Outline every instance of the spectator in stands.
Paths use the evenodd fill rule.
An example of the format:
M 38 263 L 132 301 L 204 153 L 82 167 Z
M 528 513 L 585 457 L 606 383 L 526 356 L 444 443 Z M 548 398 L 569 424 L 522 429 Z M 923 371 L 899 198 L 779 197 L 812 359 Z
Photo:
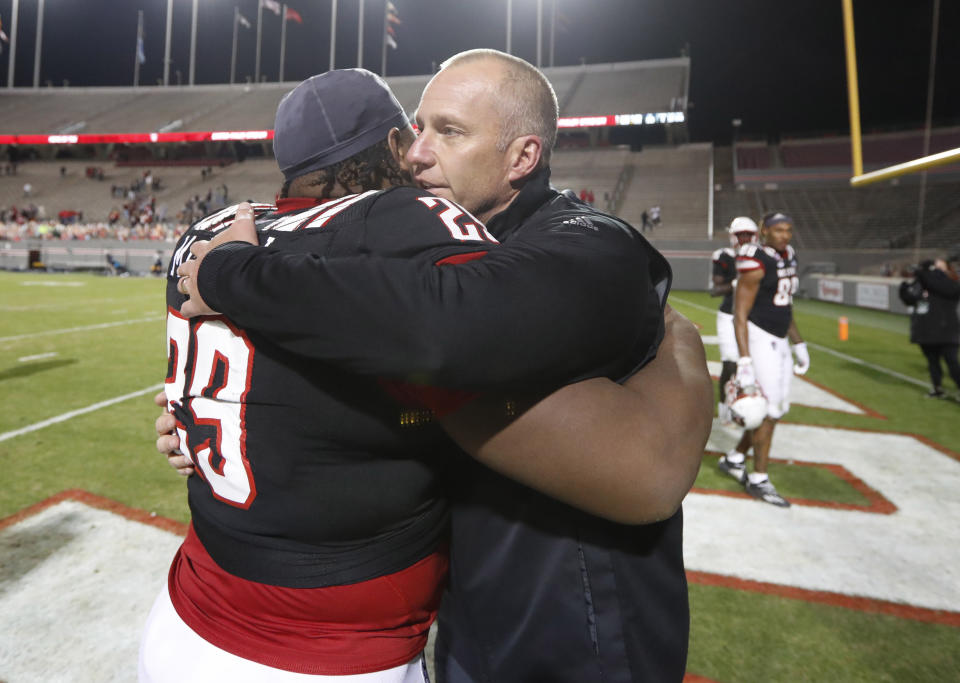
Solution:
M 943 257 L 922 262 L 914 271 L 914 279 L 901 283 L 900 297 L 911 309 L 910 341 L 919 345 L 927 361 L 932 387 L 927 396 L 934 398 L 946 398 L 942 385 L 942 372 L 941 359 L 945 362 L 954 384 L 960 389 L 960 364 L 958 360 L 958 346 L 960 342 L 960 323 L 957 308 L 960 297 L 960 284 L 957 273 Z
M 31 182 L 26 182 L 23 186 L 23 196 L 28 198 L 32 196 L 33 188 Z
M 652 225 L 648 211 L 644 210 L 641 216 L 641 232 L 645 233 L 647 230 L 652 228 Z

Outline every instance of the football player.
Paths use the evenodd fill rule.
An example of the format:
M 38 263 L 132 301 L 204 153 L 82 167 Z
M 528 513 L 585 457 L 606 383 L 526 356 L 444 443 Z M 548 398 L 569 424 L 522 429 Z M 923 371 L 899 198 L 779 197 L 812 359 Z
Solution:
M 739 355 L 735 380 L 742 391 L 757 386 L 767 400 L 767 415 L 756 429 L 746 431 L 735 449 L 721 458 L 720 469 L 744 484 L 746 492 L 762 501 L 787 508 L 790 503 L 777 492 L 768 475 L 769 452 L 776 423 L 789 410 L 789 392 L 792 373 L 804 374 L 810 367 L 809 355 L 792 314 L 792 301 L 799 284 L 796 253 L 790 244 L 793 233 L 793 220 L 781 211 L 764 214 L 761 223 L 762 244 L 749 243 L 741 247 L 737 257 L 738 284 L 736 290 L 734 308 L 734 325 Z M 746 473 L 745 454 L 752 444 L 754 454 L 754 471 Z
M 755 222 L 748 217 L 741 216 L 733 219 L 728 228 L 731 246 L 718 249 L 712 254 L 713 270 L 711 296 L 715 297 L 719 296 L 723 297 L 716 316 L 717 335 L 722 365 L 718 388 L 718 416 L 723 423 L 730 423 L 726 398 L 726 387 L 728 380 L 735 375 L 738 354 L 733 322 L 733 295 L 737 280 L 736 255 L 741 246 L 750 243 L 756 243 L 759 231 Z

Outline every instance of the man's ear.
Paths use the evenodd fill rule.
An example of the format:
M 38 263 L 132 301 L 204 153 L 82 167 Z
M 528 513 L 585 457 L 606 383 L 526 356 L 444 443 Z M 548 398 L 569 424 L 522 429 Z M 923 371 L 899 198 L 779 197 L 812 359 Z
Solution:
M 507 178 L 511 183 L 521 181 L 540 168 L 543 150 L 542 139 L 537 135 L 525 135 L 517 138 L 510 143 L 509 152 L 510 164 Z
M 399 129 L 395 127 L 389 130 L 387 140 L 390 151 L 395 161 L 399 164 L 401 168 L 407 169 L 405 158 L 413 139 L 409 136 L 403 135 Z

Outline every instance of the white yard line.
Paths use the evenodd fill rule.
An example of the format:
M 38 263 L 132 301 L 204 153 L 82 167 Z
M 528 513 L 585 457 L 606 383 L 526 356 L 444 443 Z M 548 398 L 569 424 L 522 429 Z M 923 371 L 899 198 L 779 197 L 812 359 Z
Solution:
M 856 364 L 861 365 L 904 381 L 928 389 L 930 385 L 929 381 L 923 381 L 913 377 L 867 362 L 855 357 L 818 344 L 807 341 L 808 346 L 827 353 Z
M 18 362 L 28 362 L 50 358 L 57 356 L 60 353 L 56 352 L 50 352 L 46 353 L 26 356 L 18 358 Z
M 132 300 L 145 299 L 156 300 L 156 294 L 146 294 L 138 296 L 119 298 L 113 297 L 107 298 L 85 299 L 81 302 L 55 302 L 43 304 L 19 305 L 12 305 L 0 306 L 0 311 L 5 312 L 14 312 L 33 311 L 57 309 L 68 309 L 75 310 L 79 307 L 92 307 L 96 304 L 108 303 L 112 303 L 120 301 L 127 302 Z
M 888 368 L 874 364 L 819 344 L 807 341 L 808 346 L 856 364 L 861 365 L 877 372 L 891 376 L 911 384 L 925 388 L 929 388 L 929 382 L 903 374 Z M 676 296 L 671 296 L 670 299 L 699 310 L 711 313 L 715 313 L 716 309 L 703 306 Z
M 142 318 L 105 323 L 69 328 L 64 328 L 10 336 L 0 337 L 0 342 L 16 341 L 24 339 L 61 334 L 107 328 L 137 323 L 164 320 L 164 316 L 150 316 Z
M 135 392 L 130 393 L 103 401 L 47 419 L 19 429 L 0 434 L 0 442 L 28 433 L 42 429 L 52 425 L 66 421 L 78 416 L 93 412 L 102 408 L 161 389 L 164 385 L 160 383 Z

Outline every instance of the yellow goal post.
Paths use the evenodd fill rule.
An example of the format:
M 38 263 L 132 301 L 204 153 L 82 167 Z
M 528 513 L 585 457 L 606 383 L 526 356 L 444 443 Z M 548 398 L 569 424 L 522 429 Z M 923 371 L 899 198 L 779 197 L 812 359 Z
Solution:
M 850 123 L 853 172 L 850 183 L 854 188 L 911 173 L 923 171 L 930 168 L 960 161 L 960 148 L 948 150 L 866 173 L 863 170 L 862 147 L 856 60 L 855 39 L 852 0 L 842 0 Z

